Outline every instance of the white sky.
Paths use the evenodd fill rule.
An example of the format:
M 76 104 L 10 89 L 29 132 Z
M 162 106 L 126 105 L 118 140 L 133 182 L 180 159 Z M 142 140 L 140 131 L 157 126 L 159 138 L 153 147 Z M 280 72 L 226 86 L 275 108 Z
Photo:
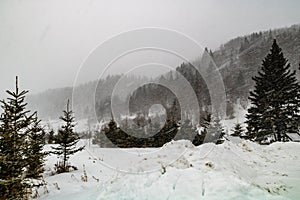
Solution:
M 108 0 L 104 1 L 86 0 L 0 0 L 0 97 L 3 97 L 4 90 L 13 88 L 15 75 L 20 75 L 21 88 L 25 88 L 34 93 L 47 89 L 72 85 L 81 62 L 86 58 L 89 52 L 99 44 L 112 36 L 128 30 L 144 27 L 159 27 L 177 30 L 190 36 L 203 46 L 207 46 L 212 49 L 216 49 L 221 44 L 235 37 L 257 31 L 288 26 L 293 24 L 300 23 L 300 0 L 253 0 L 249 1 L 237 0 L 133 0 Z

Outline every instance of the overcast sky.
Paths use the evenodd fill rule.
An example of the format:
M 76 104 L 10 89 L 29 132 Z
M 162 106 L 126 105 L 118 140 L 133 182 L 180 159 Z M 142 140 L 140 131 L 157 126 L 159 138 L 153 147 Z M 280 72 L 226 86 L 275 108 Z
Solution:
M 253 0 L 249 1 L 237 0 L 133 0 L 108 0 L 104 1 L 94 0 L 0 0 L 0 97 L 4 95 L 4 90 L 13 87 L 15 75 L 20 75 L 21 88 L 29 89 L 33 93 L 56 87 L 71 86 L 74 81 L 78 68 L 91 50 L 98 44 L 119 33 L 133 29 L 144 27 L 161 27 L 179 31 L 195 39 L 200 44 L 215 50 L 221 44 L 235 37 L 257 31 L 289 26 L 300 22 L 300 0 Z

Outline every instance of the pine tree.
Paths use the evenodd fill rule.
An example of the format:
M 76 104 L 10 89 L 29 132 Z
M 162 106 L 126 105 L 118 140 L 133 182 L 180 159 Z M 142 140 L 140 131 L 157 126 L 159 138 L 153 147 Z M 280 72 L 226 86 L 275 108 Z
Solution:
M 16 88 L 14 92 L 6 91 L 10 97 L 5 100 L 0 101 L 3 112 L 0 118 L 1 125 L 0 126 L 0 193 L 2 198 L 7 199 L 20 199 L 27 198 L 30 193 L 30 188 L 33 186 L 29 184 L 28 167 L 28 143 L 29 139 L 27 135 L 29 133 L 28 130 L 34 118 L 34 114 L 29 114 L 30 111 L 26 110 L 25 96 L 29 91 L 23 91 L 19 92 L 18 85 L 18 77 L 16 77 Z
M 255 85 L 255 90 L 250 92 L 250 100 L 252 105 L 248 110 L 247 119 L 246 123 L 248 124 L 247 131 L 248 137 L 257 141 L 261 141 L 265 139 L 265 137 L 273 135 L 275 141 L 282 141 L 283 138 L 288 131 L 295 131 L 294 124 L 298 124 L 299 118 L 298 114 L 299 108 L 299 98 L 296 97 L 300 88 L 295 75 L 295 71 L 291 72 L 290 65 L 277 44 L 276 40 L 274 40 L 270 52 L 263 61 L 261 70 L 258 72 L 258 76 L 254 77 Z
M 68 162 L 70 155 L 72 155 L 79 151 L 83 150 L 84 146 L 76 148 L 76 145 L 80 138 L 79 138 L 78 134 L 74 132 L 74 126 L 75 128 L 73 113 L 69 108 L 69 99 L 68 101 L 66 110 L 63 111 L 64 115 L 59 118 L 65 122 L 65 123 L 58 132 L 56 139 L 57 147 L 52 147 L 53 150 L 52 153 L 58 155 L 62 160 L 63 161 L 56 163 L 57 173 L 62 173 L 70 171 L 71 166 Z
M 233 134 L 231 134 L 231 136 L 235 136 L 240 137 L 243 133 L 244 131 L 242 125 L 240 123 L 236 123 L 233 129 Z

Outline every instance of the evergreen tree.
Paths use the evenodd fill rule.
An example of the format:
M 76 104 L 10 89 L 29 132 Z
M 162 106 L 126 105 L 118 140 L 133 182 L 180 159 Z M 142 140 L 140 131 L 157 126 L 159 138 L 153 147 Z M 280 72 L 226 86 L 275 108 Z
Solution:
M 101 132 L 98 130 L 97 129 L 94 133 L 93 139 L 92 140 L 92 144 L 96 144 L 100 145 L 101 139 Z
M 248 137 L 257 141 L 261 141 L 265 139 L 265 137 L 273 135 L 275 141 L 282 141 L 283 137 L 285 137 L 285 133 L 289 131 L 295 131 L 295 126 L 294 125 L 299 123 L 299 100 L 298 96 L 299 86 L 295 75 L 295 71 L 291 72 L 290 65 L 277 44 L 276 40 L 274 40 L 270 52 L 263 61 L 261 70 L 258 72 L 258 76 L 254 77 L 255 85 L 255 90 L 250 92 L 250 100 L 252 105 L 248 110 L 247 119 L 246 123 L 248 124 L 247 131 Z
M 108 135 L 114 135 L 117 131 L 118 129 L 116 121 L 115 123 L 113 116 L 110 121 L 104 129 L 105 134 Z
M 233 130 L 233 134 L 230 135 L 232 136 L 236 136 L 240 137 L 243 133 L 244 131 L 242 125 L 240 123 L 236 123 Z
M 218 144 L 222 143 L 223 139 L 223 137 L 225 134 L 224 129 L 220 121 L 219 117 L 215 117 L 210 123 L 207 128 L 206 131 L 206 136 L 204 142 L 214 142 Z
M 47 153 L 43 152 L 43 148 L 45 141 L 45 133 L 43 129 L 40 124 L 40 120 L 37 118 L 37 114 L 36 112 L 32 119 L 32 124 L 30 128 L 28 130 L 28 148 L 26 153 L 27 153 L 28 164 L 27 175 L 28 178 L 40 179 L 44 170 L 43 163 L 44 165 L 44 158 L 46 154 Z M 40 184 L 36 185 L 40 187 Z
M 56 143 L 59 144 L 57 147 L 52 147 L 53 151 L 51 152 L 62 158 L 62 161 L 60 162 L 56 165 L 57 169 L 57 173 L 61 173 L 70 171 L 70 167 L 71 167 L 68 162 L 69 157 L 79 151 L 83 150 L 84 146 L 76 148 L 76 145 L 80 138 L 79 138 L 78 134 L 74 132 L 74 125 L 75 127 L 73 113 L 69 108 L 69 99 L 68 101 L 66 110 L 63 111 L 64 115 L 59 118 L 65 122 L 65 123 L 58 132 L 58 134 L 56 138 Z
M 132 138 L 128 137 L 127 137 L 126 133 L 120 129 L 117 125 L 117 124 L 114 119 L 112 115 L 110 121 L 103 129 L 104 134 L 109 141 L 113 144 L 113 146 L 115 145 L 119 147 L 130 147 L 131 144 L 128 143 L 133 142 L 129 140 Z
M 201 119 L 201 124 L 200 124 L 202 128 L 202 131 L 201 129 L 200 134 L 196 134 L 196 135 L 193 141 L 191 142 L 196 146 L 198 146 L 204 143 L 204 140 L 207 134 L 207 130 L 210 125 L 211 121 L 211 114 L 207 114 L 207 116 L 202 118 Z
M 32 134 L 29 128 L 34 120 L 35 119 L 34 114 L 29 114 L 30 111 L 26 110 L 25 96 L 29 91 L 19 91 L 18 86 L 18 77 L 16 77 L 16 88 L 14 92 L 6 91 L 10 97 L 5 100 L 0 101 L 3 112 L 0 118 L 0 192 L 2 199 L 22 199 L 27 198 L 31 191 L 32 186 L 29 179 L 33 177 L 29 174 L 34 172 L 27 166 L 30 166 L 28 155 L 28 150 L 31 146 L 27 143 L 31 141 L 27 134 Z
M 245 40 L 241 42 L 241 46 L 239 50 L 240 53 L 249 48 L 250 44 L 248 39 L 247 38 L 246 36 L 244 39 Z
M 52 128 L 47 135 L 47 143 L 50 144 L 55 144 L 56 143 L 55 138 L 54 131 Z

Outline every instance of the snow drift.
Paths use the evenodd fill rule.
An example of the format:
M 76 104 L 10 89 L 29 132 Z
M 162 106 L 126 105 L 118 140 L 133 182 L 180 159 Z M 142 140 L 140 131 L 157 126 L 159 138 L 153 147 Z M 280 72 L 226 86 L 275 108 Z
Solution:
M 267 146 L 262 146 L 249 141 L 235 140 L 235 142 L 227 141 L 220 145 L 209 143 L 196 147 L 188 141 L 173 141 L 158 149 L 127 149 L 126 151 L 118 149 L 102 149 L 95 146 L 87 147 L 85 151 L 79 153 L 71 158 L 71 163 L 79 168 L 77 171 L 51 176 L 49 175 L 56 161 L 56 156 L 47 157 L 45 177 L 48 185 L 39 191 L 40 199 L 72 200 L 93 199 L 206 199 L 297 199 L 300 195 L 300 153 L 300 143 L 277 143 Z M 87 175 L 87 182 L 83 182 L 82 177 L 85 170 Z M 44 192 L 47 188 L 49 193 Z M 87 142 L 82 140 L 81 144 Z

